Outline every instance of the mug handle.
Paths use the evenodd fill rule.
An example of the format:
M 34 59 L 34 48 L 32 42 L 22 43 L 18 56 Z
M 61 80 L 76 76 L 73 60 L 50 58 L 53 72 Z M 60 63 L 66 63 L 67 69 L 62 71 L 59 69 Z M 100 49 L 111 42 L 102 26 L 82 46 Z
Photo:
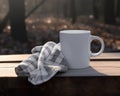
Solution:
M 104 49 L 104 43 L 102 38 L 101 40 L 101 38 L 97 36 L 91 35 L 91 43 L 93 40 L 97 40 L 100 41 L 101 45 L 101 49 L 96 53 L 92 53 L 92 51 L 90 54 L 92 57 L 100 55 L 103 51 Z

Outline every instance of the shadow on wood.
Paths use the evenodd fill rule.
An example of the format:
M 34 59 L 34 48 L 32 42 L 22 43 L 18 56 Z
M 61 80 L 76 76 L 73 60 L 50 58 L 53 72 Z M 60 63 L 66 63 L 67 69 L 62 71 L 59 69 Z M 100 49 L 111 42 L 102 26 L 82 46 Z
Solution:
M 43 84 L 35 86 L 31 84 L 28 82 L 26 77 L 20 78 L 21 77 L 15 78 L 0 78 L 0 92 L 2 92 L 9 95 L 6 96 L 35 96 L 39 95 L 46 96 L 89 96 L 102 96 L 106 95 L 111 96 L 116 96 L 120 95 L 120 87 L 119 83 L 120 81 L 120 77 L 118 76 L 102 76 L 102 77 L 97 76 L 95 77 L 57 77 L 53 78 L 47 82 Z M 12 84 L 12 88 L 11 86 Z

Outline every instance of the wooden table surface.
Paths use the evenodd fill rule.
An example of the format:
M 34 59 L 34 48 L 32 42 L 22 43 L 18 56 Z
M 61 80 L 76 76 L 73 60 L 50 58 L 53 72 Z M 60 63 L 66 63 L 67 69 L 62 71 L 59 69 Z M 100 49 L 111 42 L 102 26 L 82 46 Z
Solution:
M 27 77 L 17 77 L 14 70 L 15 67 L 18 66 L 19 62 L 20 62 L 30 56 L 32 54 L 14 55 L 0 55 L 0 96 L 39 96 L 37 95 L 44 96 L 89 96 L 120 96 L 120 53 L 104 53 L 97 57 L 92 57 L 90 63 L 90 67 L 82 69 L 74 70 L 69 70 L 65 73 L 60 73 L 56 76 L 45 83 L 40 85 L 35 86 L 28 82 Z
M 6 61 L 10 62 L 13 61 L 11 62 L 17 61 L 21 61 L 29 57 L 31 54 L 19 54 L 15 55 L 0 55 L 0 62 L 8 62 Z M 91 57 L 91 60 L 120 60 L 120 53 L 116 52 L 118 53 L 103 53 L 99 56 L 93 57 Z
M 92 57 L 90 63 L 90 67 L 81 69 L 74 69 L 76 70 L 72 69 L 69 70 L 65 73 L 60 73 L 56 76 L 120 76 L 120 53 L 103 53 L 103 54 L 97 57 Z M 15 73 L 14 69 L 17 65 L 18 67 L 19 62 L 20 62 L 25 59 L 29 57 L 31 55 L 29 54 L 24 54 L 22 55 L 0 55 L 0 77 L 17 77 L 17 75 Z

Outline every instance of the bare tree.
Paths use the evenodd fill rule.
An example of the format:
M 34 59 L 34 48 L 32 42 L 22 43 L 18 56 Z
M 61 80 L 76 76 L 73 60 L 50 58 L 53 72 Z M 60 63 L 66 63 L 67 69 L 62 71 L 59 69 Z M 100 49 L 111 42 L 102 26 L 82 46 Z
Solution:
M 25 11 L 24 0 L 9 0 L 9 10 L 10 8 L 9 13 L 10 19 L 11 31 L 11 35 L 14 39 L 19 41 L 22 42 L 27 42 L 27 35 L 25 21 Z
M 116 17 L 120 17 L 120 0 L 117 0 L 116 3 Z
M 2 33 L 7 24 L 9 20 L 9 12 L 8 12 L 0 24 L 0 33 Z M 43 0 L 39 2 L 35 7 L 31 9 L 25 17 L 25 19 L 28 18 L 32 13 L 33 15 L 34 10 L 35 12 L 36 10 L 37 9 L 44 4 L 46 0 Z
M 107 24 L 115 24 L 116 23 L 115 20 L 115 4 L 114 0 L 104 0 L 104 22 Z
M 98 2 L 98 0 L 93 0 L 93 14 L 95 19 L 98 19 L 99 17 L 99 13 L 97 4 Z
M 68 0 L 65 0 L 63 4 L 63 13 L 64 17 L 69 17 L 69 11 L 68 13 L 69 5 L 68 7 L 69 3 L 68 5 Z
M 0 33 L 2 33 L 8 22 L 9 18 L 9 11 L 6 16 L 4 18 L 0 24 Z
M 30 16 L 33 12 L 46 2 L 48 0 L 43 0 L 40 2 L 31 10 L 30 11 L 26 16 L 26 18 Z
M 75 0 L 70 0 L 70 15 L 72 19 L 71 23 L 72 22 L 73 25 L 75 23 L 77 18 L 76 11 Z

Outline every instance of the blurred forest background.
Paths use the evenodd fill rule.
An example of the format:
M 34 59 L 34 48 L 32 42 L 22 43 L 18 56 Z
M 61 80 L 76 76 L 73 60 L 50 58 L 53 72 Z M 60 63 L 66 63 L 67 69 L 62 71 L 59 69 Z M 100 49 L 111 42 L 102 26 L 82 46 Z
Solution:
M 120 0 L 0 0 L 0 54 L 16 54 L 31 53 L 31 49 L 35 46 L 44 44 L 46 42 L 51 40 L 57 42 L 55 43 L 59 42 L 59 31 L 61 30 L 72 29 L 76 29 L 91 30 L 93 35 L 97 35 L 104 39 L 105 44 L 105 48 L 104 52 L 120 52 Z M 92 48 L 92 51 L 96 51 L 100 48 L 99 43 L 100 42 L 94 41 L 94 44 L 91 44 Z

